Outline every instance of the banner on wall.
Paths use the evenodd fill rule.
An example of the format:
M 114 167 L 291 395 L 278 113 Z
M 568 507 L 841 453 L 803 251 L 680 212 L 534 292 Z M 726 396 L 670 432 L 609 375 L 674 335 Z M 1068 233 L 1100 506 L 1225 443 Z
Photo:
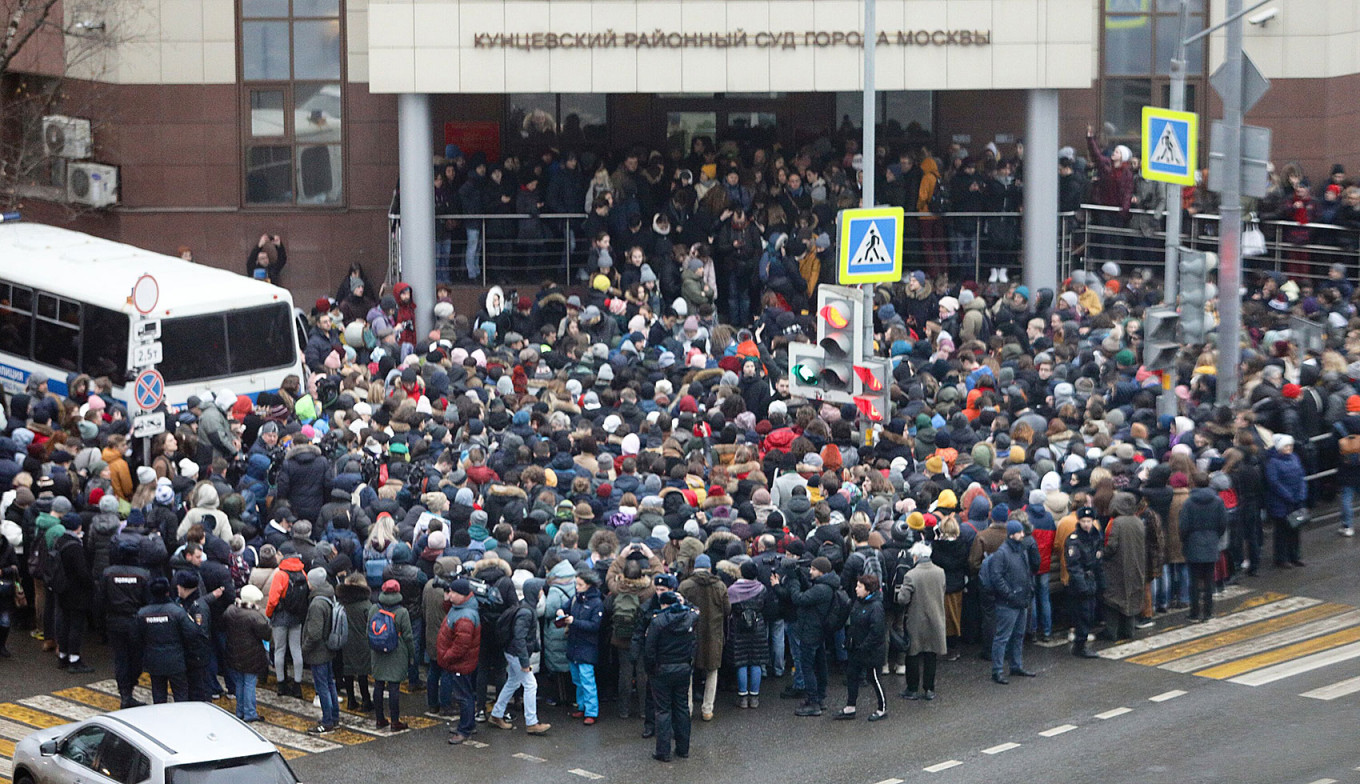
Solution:
M 482 152 L 489 162 L 499 161 L 501 156 L 501 123 L 494 121 L 450 121 L 444 123 L 444 145 L 454 144 L 458 146 L 465 157 L 475 152 Z

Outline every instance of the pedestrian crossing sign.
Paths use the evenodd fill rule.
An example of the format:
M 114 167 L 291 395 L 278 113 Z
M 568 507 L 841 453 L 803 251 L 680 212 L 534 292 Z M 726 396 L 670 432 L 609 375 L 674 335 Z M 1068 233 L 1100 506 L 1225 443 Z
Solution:
M 902 276 L 902 258 L 904 211 L 901 207 L 877 207 L 842 210 L 840 214 L 839 253 L 837 281 L 838 285 L 899 281 Z
M 1183 185 L 1194 185 L 1194 175 L 1196 168 L 1198 129 L 1198 118 L 1195 113 L 1166 110 L 1155 107 L 1144 107 L 1142 111 L 1142 138 L 1141 173 L 1145 179 Z

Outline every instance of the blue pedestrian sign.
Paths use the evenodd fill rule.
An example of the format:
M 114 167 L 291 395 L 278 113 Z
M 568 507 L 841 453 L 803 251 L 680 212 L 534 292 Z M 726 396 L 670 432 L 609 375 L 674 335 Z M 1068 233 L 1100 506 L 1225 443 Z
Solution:
M 1196 167 L 1198 128 L 1198 117 L 1195 113 L 1174 111 L 1152 107 L 1144 107 L 1142 111 L 1142 141 L 1141 172 L 1145 179 L 1175 184 L 1193 186 Z
M 841 210 L 840 217 L 839 263 L 837 267 L 837 284 L 842 285 L 900 281 L 902 276 L 902 258 L 904 210 L 898 206 Z
M 145 411 L 150 411 L 160 406 L 164 399 L 165 384 L 162 375 L 154 369 L 148 369 L 140 372 L 136 378 L 134 385 L 134 398 L 139 408 Z

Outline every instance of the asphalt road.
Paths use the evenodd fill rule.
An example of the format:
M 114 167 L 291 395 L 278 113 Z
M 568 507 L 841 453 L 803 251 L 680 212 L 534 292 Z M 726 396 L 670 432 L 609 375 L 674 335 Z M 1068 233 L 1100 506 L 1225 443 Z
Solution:
M 1360 748 L 1352 740 L 1360 693 L 1360 589 L 1355 579 L 1360 540 L 1338 538 L 1330 524 L 1305 534 L 1305 569 L 1266 570 L 1219 607 L 1221 628 L 1186 625 L 1183 612 L 1159 617 L 1158 626 L 1138 635 L 1171 635 L 1144 643 L 1158 660 L 1191 652 L 1228 661 L 1217 670 L 1173 671 L 1184 658 L 1154 667 L 1136 658 L 1077 660 L 1063 647 L 1026 646 L 1026 665 L 1040 673 L 1037 679 L 1014 678 L 1008 687 L 989 682 L 989 665 L 971 656 L 940 665 L 937 700 L 931 703 L 899 700 L 900 675 L 884 679 L 890 693 L 889 718 L 876 724 L 793 717 L 794 702 L 776 698 L 783 681 L 767 680 L 760 710 L 744 712 L 733 707 L 734 695 L 721 692 L 713 722 L 695 722 L 692 758 L 664 765 L 651 760 L 652 741 L 640 739 L 641 721 L 614 719 L 613 704 L 603 704 L 600 724 L 589 728 L 567 717 L 565 708 L 540 707 L 542 720 L 555 724 L 550 735 L 536 738 L 479 724 L 478 745 L 448 746 L 443 724 L 297 757 L 291 763 L 303 781 L 316 783 L 439 780 L 493 782 L 684 782 L 737 779 L 748 782 L 877 784 L 920 781 L 965 782 L 1040 780 L 1058 782 L 1360 782 Z M 23 635 L 14 641 L 16 659 L 0 662 L 0 698 L 9 706 L 22 699 L 75 699 L 69 688 L 111 677 L 105 657 L 96 652 L 97 674 L 81 678 L 58 672 L 49 657 L 38 658 L 36 642 Z M 834 674 L 829 703 L 838 709 L 845 685 Z M 1237 669 L 1265 682 L 1255 686 L 1230 681 Z M 424 695 L 405 698 L 410 708 L 420 710 Z M 861 716 L 872 697 L 861 691 Z M 299 715 L 312 709 L 297 701 Z

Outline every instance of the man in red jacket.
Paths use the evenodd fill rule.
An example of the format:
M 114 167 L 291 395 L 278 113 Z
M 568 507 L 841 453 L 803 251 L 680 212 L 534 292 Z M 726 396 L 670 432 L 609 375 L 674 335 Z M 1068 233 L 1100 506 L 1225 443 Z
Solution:
M 470 582 L 463 577 L 452 581 L 445 590 L 445 600 L 450 603 L 450 609 L 438 632 L 437 641 L 437 659 L 440 668 L 450 674 L 453 684 L 454 698 L 459 703 L 460 716 L 458 726 L 452 729 L 448 741 L 452 745 L 462 744 L 475 730 L 476 701 L 474 692 L 475 676 L 480 654 L 481 628 L 477 604 Z

